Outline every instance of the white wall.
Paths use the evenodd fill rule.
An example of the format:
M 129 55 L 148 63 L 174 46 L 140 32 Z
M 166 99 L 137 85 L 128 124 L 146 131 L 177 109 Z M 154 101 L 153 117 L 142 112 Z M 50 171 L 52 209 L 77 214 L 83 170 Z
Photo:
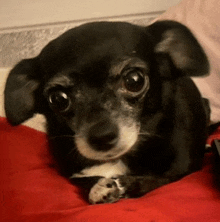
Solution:
M 132 15 L 146 13 L 156 12 L 165 10 L 171 6 L 176 4 L 181 0 L 0 0 L 0 29 L 5 29 L 15 27 L 20 27 L 64 22 L 71 21 L 99 18 L 120 16 L 127 15 Z

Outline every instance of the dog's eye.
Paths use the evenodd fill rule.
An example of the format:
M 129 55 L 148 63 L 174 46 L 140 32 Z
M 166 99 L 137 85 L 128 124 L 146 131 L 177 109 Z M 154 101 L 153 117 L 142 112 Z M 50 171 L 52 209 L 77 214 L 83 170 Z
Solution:
M 135 94 L 138 93 L 138 94 L 142 92 L 147 86 L 148 85 L 146 76 L 140 71 L 138 70 L 134 70 L 127 72 L 125 76 L 124 74 L 123 81 L 123 86 L 128 92 L 135 93 Z
M 71 102 L 71 101 L 67 94 L 62 91 L 57 91 L 59 90 L 55 91 L 54 91 L 50 93 L 48 99 L 51 107 L 57 111 L 62 112 L 63 112 L 67 111 L 70 106 Z

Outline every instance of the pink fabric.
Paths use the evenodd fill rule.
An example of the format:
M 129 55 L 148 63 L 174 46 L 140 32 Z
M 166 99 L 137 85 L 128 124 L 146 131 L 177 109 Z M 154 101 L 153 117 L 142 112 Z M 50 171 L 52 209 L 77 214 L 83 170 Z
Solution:
M 212 123 L 220 121 L 220 0 L 183 0 L 177 5 L 171 8 L 166 12 L 160 16 L 157 20 L 161 20 L 165 19 L 174 20 L 186 25 L 191 30 L 198 40 L 204 49 L 208 57 L 211 67 L 210 74 L 208 77 L 198 78 L 193 78 L 193 79 L 200 90 L 203 96 L 209 99 L 211 104 L 211 119 Z

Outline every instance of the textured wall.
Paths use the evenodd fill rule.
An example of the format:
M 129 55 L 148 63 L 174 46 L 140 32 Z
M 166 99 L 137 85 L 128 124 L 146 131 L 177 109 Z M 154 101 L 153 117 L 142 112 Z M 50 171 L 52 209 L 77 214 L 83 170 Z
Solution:
M 0 33 L 0 67 L 11 67 L 21 60 L 21 59 L 34 57 L 34 56 L 38 55 L 42 48 L 51 40 L 55 38 L 67 30 L 81 24 L 79 23 L 65 23 L 54 26 L 38 27 L 33 27 L 24 29 L 7 31 L 3 33 Z M 147 25 L 154 18 L 160 14 L 155 14 L 148 15 L 150 14 L 140 16 L 129 18 L 130 17 L 125 18 L 109 19 L 104 20 L 114 20 L 112 21 L 120 20 L 127 21 L 136 24 L 143 25 Z

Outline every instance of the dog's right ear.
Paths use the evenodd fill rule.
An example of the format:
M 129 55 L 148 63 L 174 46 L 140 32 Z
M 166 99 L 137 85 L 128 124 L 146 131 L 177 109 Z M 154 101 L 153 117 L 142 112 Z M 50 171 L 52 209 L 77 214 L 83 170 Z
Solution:
M 199 43 L 191 32 L 187 27 L 180 23 L 173 21 L 166 20 L 164 21 L 158 21 L 154 23 L 147 27 L 148 31 L 155 40 L 156 45 L 155 46 L 155 53 L 162 55 L 166 54 L 170 57 L 172 61 L 176 68 L 183 71 L 183 73 L 189 76 L 203 76 L 209 73 L 209 62 L 205 53 Z
M 13 125 L 17 125 L 32 117 L 36 111 L 36 102 L 35 95 L 38 88 L 39 88 L 40 82 L 38 79 L 40 75 L 39 70 L 39 66 L 35 58 L 31 59 L 23 60 L 14 67 L 9 74 L 6 84 L 4 94 L 5 98 L 4 99 L 5 110 L 6 116 L 9 122 Z

